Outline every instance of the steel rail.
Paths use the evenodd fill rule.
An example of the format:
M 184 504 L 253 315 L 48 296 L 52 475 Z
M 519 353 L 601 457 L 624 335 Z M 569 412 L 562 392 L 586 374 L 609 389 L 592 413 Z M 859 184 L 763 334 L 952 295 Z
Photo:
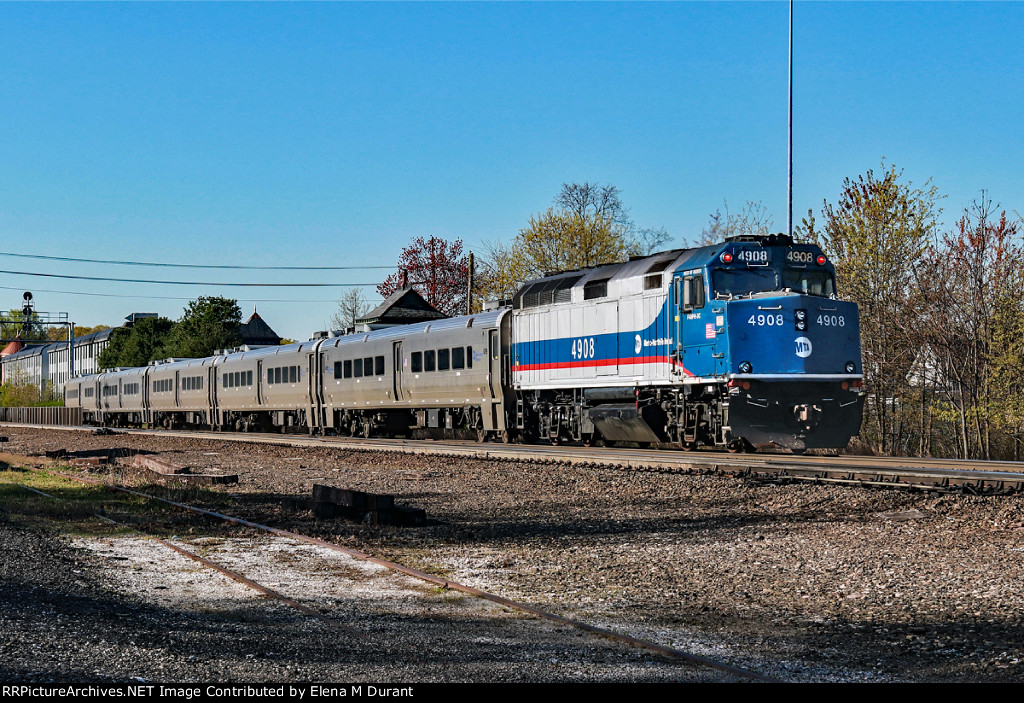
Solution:
M 149 533 L 150 538 L 162 545 L 217 572 L 262 594 L 275 599 L 334 628 L 367 640 L 367 635 L 294 600 L 239 573 L 154 535 Z M 18 483 L 4 482 L 8 485 L 14 485 L 39 495 L 58 501 L 63 499 L 26 485 Z M 105 515 L 94 513 L 94 517 L 109 523 L 138 530 L 137 526 L 115 520 Z M 57 474 L 68 478 L 68 474 Z
M 774 476 L 781 479 L 818 470 L 821 479 L 866 474 L 890 477 L 884 487 L 927 490 L 960 486 L 969 490 L 1008 493 L 1024 492 L 1024 462 L 984 462 L 952 460 L 849 456 L 838 457 L 800 456 L 781 454 L 737 454 L 565 446 L 484 444 L 455 440 L 434 442 L 421 440 L 348 438 L 142 429 L 118 429 L 123 433 L 167 437 L 199 438 L 217 441 L 244 442 L 297 447 L 326 447 L 358 451 L 380 451 L 424 455 L 438 455 L 486 460 L 543 461 L 656 471 L 717 474 L 764 479 Z M 95 429 L 61 426 L 19 425 L 14 426 L 82 431 Z M 837 483 L 862 484 L 860 480 L 841 480 Z M 978 470 L 980 464 L 997 470 Z
M 331 543 L 321 539 L 261 524 L 138 491 L 114 484 L 55 471 L 47 471 L 46 473 L 163 503 L 199 514 L 212 517 L 272 534 L 297 540 L 345 554 L 355 559 L 378 565 L 449 590 L 455 590 L 512 609 L 528 613 L 542 619 L 568 626 L 605 638 L 690 663 L 722 671 L 739 677 L 757 681 L 779 683 L 778 679 L 712 659 L 572 619 L 520 602 L 509 599 L 463 584 L 370 555 L 358 550 Z

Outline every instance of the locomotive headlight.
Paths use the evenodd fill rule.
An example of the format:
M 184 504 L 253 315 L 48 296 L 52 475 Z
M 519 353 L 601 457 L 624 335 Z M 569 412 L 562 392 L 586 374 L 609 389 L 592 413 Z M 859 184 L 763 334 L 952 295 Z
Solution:
M 744 361 L 739 364 L 738 369 L 740 373 L 744 374 L 748 374 L 752 373 L 752 366 L 750 362 Z
M 795 309 L 795 328 L 799 331 L 806 331 L 808 328 L 807 313 L 807 309 Z
M 848 361 L 845 366 L 846 373 L 854 373 L 856 369 L 856 365 L 853 361 Z

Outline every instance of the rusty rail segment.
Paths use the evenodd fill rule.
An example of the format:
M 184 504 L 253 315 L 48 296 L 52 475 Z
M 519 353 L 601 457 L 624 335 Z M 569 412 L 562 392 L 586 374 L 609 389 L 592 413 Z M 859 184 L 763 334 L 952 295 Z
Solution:
M 599 449 L 569 446 L 481 444 L 462 442 L 429 442 L 410 440 L 306 437 L 239 433 L 122 429 L 117 432 L 198 438 L 299 447 L 321 446 L 358 451 L 383 451 L 412 454 L 425 454 L 491 460 L 542 461 L 674 473 L 704 473 L 762 480 L 805 481 L 863 486 L 984 494 L 1012 494 L 1024 492 L 1024 462 L 980 462 L 910 458 L 849 456 L 824 457 L 766 453 L 733 455 L 723 453 L 607 448 Z M 52 429 L 93 429 L 53 427 Z
M 772 677 L 646 640 L 626 635 L 561 616 L 527 604 L 512 600 L 453 581 L 372 556 L 363 552 L 302 534 L 268 526 L 156 496 L 117 485 L 64 473 L 51 471 L 50 473 L 72 480 L 104 487 L 108 489 L 168 504 L 188 511 L 326 548 L 447 589 L 456 590 L 508 608 L 522 611 L 547 620 L 572 627 L 599 636 L 694 664 L 722 671 L 739 677 L 762 682 L 781 682 Z
M 275 599 L 334 628 L 355 636 L 366 639 L 367 635 L 294 600 L 287 597 L 276 591 L 223 566 L 161 538 L 151 535 L 154 540 L 164 546 L 217 572 L 262 594 Z M 23 484 L 12 484 L 39 495 L 56 500 L 62 500 L 58 497 Z M 135 529 L 134 526 L 119 522 L 105 515 L 93 514 L 96 518 L 109 523 Z

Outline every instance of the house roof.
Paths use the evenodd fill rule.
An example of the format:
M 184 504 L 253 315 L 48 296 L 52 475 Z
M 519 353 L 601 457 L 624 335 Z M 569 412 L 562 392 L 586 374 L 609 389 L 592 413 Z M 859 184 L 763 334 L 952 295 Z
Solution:
M 248 345 L 276 345 L 280 344 L 281 338 L 262 318 L 255 310 L 248 321 L 240 326 L 240 332 L 242 339 L 242 343 Z
M 440 319 L 447 317 L 431 305 L 412 287 L 398 289 L 393 293 L 381 304 L 368 313 L 363 317 L 356 320 L 356 324 L 405 324 Z

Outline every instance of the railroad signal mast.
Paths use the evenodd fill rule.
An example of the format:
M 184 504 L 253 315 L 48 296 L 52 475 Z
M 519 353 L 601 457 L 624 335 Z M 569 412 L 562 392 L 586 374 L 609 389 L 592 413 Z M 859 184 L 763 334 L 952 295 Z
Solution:
M 8 314 L 0 314 L 0 343 L 5 344 L 16 341 L 24 343 L 32 341 L 33 328 L 61 326 L 67 328 L 67 339 L 69 347 L 69 354 L 68 369 L 69 377 L 74 377 L 74 323 L 69 320 L 69 314 L 65 312 L 44 312 L 35 310 L 32 292 L 26 291 L 23 295 L 20 317 L 12 317 Z M 12 336 L 8 336 L 13 328 L 19 330 Z

